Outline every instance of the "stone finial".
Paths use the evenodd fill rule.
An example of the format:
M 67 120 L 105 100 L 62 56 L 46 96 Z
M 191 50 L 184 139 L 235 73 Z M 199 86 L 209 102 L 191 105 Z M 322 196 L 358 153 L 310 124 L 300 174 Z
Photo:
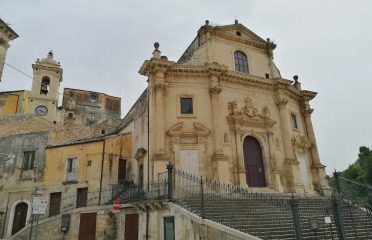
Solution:
M 234 22 L 236 24 L 238 24 L 238 20 L 236 18 Z
M 51 49 L 48 53 L 47 58 L 53 58 L 53 52 Z
M 294 75 L 293 78 L 295 82 L 298 82 L 298 75 Z
M 295 82 L 293 85 L 297 90 L 301 91 L 301 84 L 298 80 L 298 76 L 296 74 L 295 76 L 294 74 L 293 79 Z
M 206 20 L 205 23 L 206 26 L 210 25 L 209 24 L 209 20 Z
M 160 44 L 157 42 L 155 42 L 154 45 L 155 50 L 154 50 L 152 54 L 153 55 L 153 59 L 154 58 L 160 59 L 161 57 L 161 51 L 159 49 Z
M 160 45 L 158 42 L 156 42 L 154 43 L 154 47 L 157 51 Z

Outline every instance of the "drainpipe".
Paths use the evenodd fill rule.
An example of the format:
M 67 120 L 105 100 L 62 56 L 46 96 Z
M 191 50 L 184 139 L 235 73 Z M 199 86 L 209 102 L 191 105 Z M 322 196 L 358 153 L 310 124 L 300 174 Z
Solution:
M 149 230 L 149 207 L 150 206 L 146 205 L 146 240 L 150 239 L 149 238 L 149 234 L 148 236 Z
M 102 189 L 103 173 L 104 162 L 105 152 L 105 139 L 103 139 L 103 146 L 102 150 L 101 167 L 100 180 L 99 195 L 99 200 L 98 205 L 101 205 L 101 201 Z

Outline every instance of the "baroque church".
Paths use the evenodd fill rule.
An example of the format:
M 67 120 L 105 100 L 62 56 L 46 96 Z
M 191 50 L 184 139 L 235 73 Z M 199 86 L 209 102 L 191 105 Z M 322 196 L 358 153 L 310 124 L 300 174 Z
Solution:
M 162 56 L 157 42 L 151 59 L 144 62 L 138 73 L 148 77 L 149 139 L 149 156 L 142 164 L 144 179 L 156 180 L 159 173 L 163 172 L 167 163 L 171 162 L 178 168 L 191 174 L 251 188 L 263 192 L 295 193 L 300 195 L 317 193 L 329 195 L 330 191 L 325 179 L 325 166 L 321 164 L 317 148 L 311 117 L 313 110 L 310 106 L 310 102 L 317 94 L 312 91 L 302 90 L 297 75 L 293 80 L 283 79 L 273 60 L 273 52 L 276 46 L 270 39 L 264 40 L 237 21 L 232 25 L 212 26 L 207 22 L 198 30 L 195 38 L 177 62 L 168 60 L 166 56 Z M 146 128 L 133 128 L 133 133 L 141 135 Z

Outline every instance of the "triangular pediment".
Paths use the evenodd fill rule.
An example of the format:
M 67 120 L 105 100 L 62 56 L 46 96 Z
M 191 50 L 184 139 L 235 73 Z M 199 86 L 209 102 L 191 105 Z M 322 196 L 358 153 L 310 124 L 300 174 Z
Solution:
M 239 23 L 237 24 L 236 24 L 221 26 L 216 27 L 215 30 L 217 33 L 221 33 L 229 35 L 233 37 L 241 38 L 243 40 L 255 41 L 260 43 L 262 44 L 266 44 L 267 42 L 256 34 L 243 25 Z M 240 35 L 240 36 L 238 35 L 239 33 Z

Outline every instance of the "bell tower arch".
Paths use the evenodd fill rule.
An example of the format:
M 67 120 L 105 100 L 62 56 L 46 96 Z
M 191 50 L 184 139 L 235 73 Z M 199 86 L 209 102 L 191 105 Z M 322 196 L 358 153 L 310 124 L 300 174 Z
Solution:
M 29 107 L 27 111 L 28 113 L 35 114 L 48 120 L 52 122 L 56 120 L 56 113 L 58 105 L 60 83 L 62 82 L 62 76 L 63 70 L 60 65 L 53 57 L 53 53 L 51 50 L 46 57 L 40 60 L 38 59 L 35 64 L 32 65 L 33 69 L 33 80 L 32 87 L 29 99 Z

